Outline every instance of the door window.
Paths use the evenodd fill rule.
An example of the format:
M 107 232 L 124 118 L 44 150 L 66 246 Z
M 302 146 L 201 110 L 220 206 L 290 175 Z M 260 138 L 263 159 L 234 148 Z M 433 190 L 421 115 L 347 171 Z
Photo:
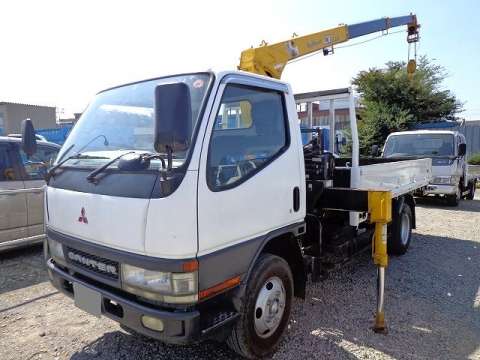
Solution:
M 0 144 L 0 181 L 9 181 L 18 180 L 16 174 L 12 156 L 12 150 L 13 150 L 9 144 Z
M 20 157 L 17 144 L 7 143 L 0 143 L 0 181 L 11 181 L 22 180 L 21 172 Z
M 266 166 L 288 148 L 289 141 L 288 130 L 282 93 L 276 91 L 256 88 L 239 85 L 228 85 L 225 89 L 213 128 L 210 144 L 207 165 L 207 181 L 211 190 L 217 191 L 234 187 L 245 181 Z
M 58 149 L 50 146 L 38 145 L 37 148 L 37 152 L 28 158 L 26 154 L 21 150 L 20 152 L 22 160 L 26 175 L 26 180 L 42 180 L 44 179 L 48 169 L 53 163 L 58 153 Z

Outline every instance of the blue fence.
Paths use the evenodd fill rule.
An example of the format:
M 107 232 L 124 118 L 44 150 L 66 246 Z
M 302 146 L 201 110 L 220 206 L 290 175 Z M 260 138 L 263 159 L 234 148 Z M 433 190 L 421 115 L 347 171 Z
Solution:
M 60 145 L 63 145 L 72 127 L 72 125 L 65 125 L 60 128 L 54 129 L 36 129 L 35 132 L 40 135 L 44 136 L 47 140 L 47 141 L 56 143 Z

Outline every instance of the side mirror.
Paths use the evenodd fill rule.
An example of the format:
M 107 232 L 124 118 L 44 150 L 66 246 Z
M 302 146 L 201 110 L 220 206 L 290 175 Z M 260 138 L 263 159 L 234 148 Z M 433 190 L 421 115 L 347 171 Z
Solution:
M 379 146 L 375 144 L 371 146 L 370 156 L 371 155 L 373 157 L 378 157 L 380 154 Z
M 155 91 L 154 115 L 155 119 L 154 146 L 156 151 L 163 153 L 173 151 L 185 151 L 189 146 L 192 122 L 191 105 L 190 92 L 188 86 L 183 83 L 173 83 L 156 86 Z
M 32 121 L 28 119 L 23 120 L 21 125 L 22 143 L 22 149 L 28 157 L 29 157 L 36 153 L 37 147 L 37 141 Z
M 458 156 L 465 156 L 466 152 L 466 144 L 464 143 L 462 143 L 458 145 Z

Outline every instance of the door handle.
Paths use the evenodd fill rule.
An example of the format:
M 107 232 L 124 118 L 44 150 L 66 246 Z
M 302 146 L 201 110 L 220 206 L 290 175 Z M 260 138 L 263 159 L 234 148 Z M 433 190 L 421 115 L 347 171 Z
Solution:
M 300 192 L 299 187 L 295 187 L 293 190 L 293 208 L 296 213 L 300 208 Z

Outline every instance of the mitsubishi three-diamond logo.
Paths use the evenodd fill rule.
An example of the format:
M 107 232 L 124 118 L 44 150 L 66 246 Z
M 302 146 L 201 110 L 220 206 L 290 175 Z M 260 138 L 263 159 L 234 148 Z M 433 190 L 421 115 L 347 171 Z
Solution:
M 79 218 L 78 217 L 78 222 L 86 224 L 88 224 L 88 220 L 86 216 L 86 212 L 84 207 L 82 207 L 81 212 L 81 214 Z

